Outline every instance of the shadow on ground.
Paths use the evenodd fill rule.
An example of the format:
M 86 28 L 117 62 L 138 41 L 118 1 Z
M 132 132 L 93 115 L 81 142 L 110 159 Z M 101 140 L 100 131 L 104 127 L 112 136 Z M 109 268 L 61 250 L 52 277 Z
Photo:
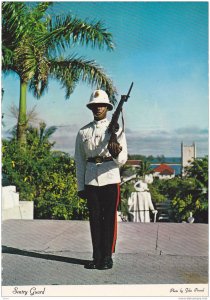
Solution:
M 48 260 L 50 260 L 64 262 L 72 264 L 81 265 L 85 265 L 90 260 L 85 260 L 74 258 L 59 256 L 56 255 L 39 253 L 25 250 L 17 249 L 19 248 L 8 247 L 3 245 L 2 248 L 2 253 L 18 255 L 37 258 Z

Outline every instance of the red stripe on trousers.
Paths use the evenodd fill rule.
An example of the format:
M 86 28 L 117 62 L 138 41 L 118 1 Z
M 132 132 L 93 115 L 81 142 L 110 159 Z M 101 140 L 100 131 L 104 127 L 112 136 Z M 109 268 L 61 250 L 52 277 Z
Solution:
M 112 246 L 112 253 L 116 252 L 115 251 L 115 248 L 117 236 L 117 209 L 120 199 L 120 184 L 118 184 L 118 191 L 116 204 L 115 213 L 114 229 L 113 241 Z

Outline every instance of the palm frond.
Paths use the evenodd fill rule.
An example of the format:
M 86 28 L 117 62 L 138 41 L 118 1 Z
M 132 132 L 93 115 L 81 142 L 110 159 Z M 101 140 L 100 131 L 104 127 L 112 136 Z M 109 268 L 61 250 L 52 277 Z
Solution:
M 39 130 L 39 143 L 40 145 L 47 141 L 48 141 L 48 140 L 51 136 L 57 129 L 57 127 L 55 126 L 51 126 L 47 128 L 45 122 L 41 122 L 39 125 L 40 129 Z
M 90 45 L 95 48 L 96 46 L 100 49 L 106 46 L 108 50 L 114 50 L 114 45 L 112 39 L 112 34 L 107 31 L 102 22 L 98 21 L 87 22 L 77 18 L 73 18 L 73 17 L 69 15 L 67 16 L 60 16 L 52 17 L 48 19 L 48 33 L 44 36 L 42 35 L 36 42 L 45 44 L 50 51 L 57 51 L 65 50 L 65 48 L 77 43 L 84 45 Z
M 37 47 L 30 38 L 25 38 L 18 46 L 14 51 L 15 57 L 15 65 L 21 78 L 25 81 L 30 82 L 28 81 L 33 80 L 33 84 L 36 89 L 36 93 L 39 98 L 47 84 L 49 70 L 48 61 L 45 55 L 45 50 L 41 47 Z
M 38 80 L 37 77 L 34 77 L 30 80 L 29 85 L 29 90 L 34 94 L 32 95 L 38 99 L 40 99 L 41 95 L 42 97 L 43 95 L 48 89 L 48 85 L 49 83 L 48 78 L 45 80 Z
M 16 119 L 17 120 L 18 119 L 19 111 L 18 107 L 14 104 L 12 104 L 9 109 L 9 111 L 11 115 L 10 114 L 11 117 Z
M 27 112 L 27 123 L 33 123 L 38 121 L 39 120 L 38 113 L 36 111 L 36 105 L 34 106 L 29 110 Z
M 14 68 L 14 52 L 10 49 L 3 45 L 2 46 L 2 70 L 4 71 L 13 70 Z
M 68 98 L 75 88 L 76 84 L 80 80 L 98 88 L 103 88 L 108 94 L 110 98 L 113 103 L 116 101 L 115 97 L 116 93 L 116 89 L 113 84 L 110 78 L 108 78 L 103 69 L 92 60 L 85 60 L 83 57 L 77 58 L 74 56 L 64 60 L 60 59 L 50 61 L 50 74 L 55 78 L 61 81 L 64 87 L 66 87 L 66 98 Z
M 46 59 L 44 55 L 40 55 L 40 57 L 37 57 L 34 74 L 29 83 L 29 88 L 33 93 L 34 96 L 39 99 L 44 93 L 47 89 L 48 88 L 49 70 L 49 63 L 47 59 Z
M 37 62 L 36 59 L 36 53 L 35 53 L 33 45 L 26 39 L 23 39 L 16 48 L 14 52 L 14 62 L 19 74 L 22 79 L 22 80 L 26 81 L 30 80 L 33 76 L 35 72 L 35 67 Z
M 27 110 L 26 116 L 27 124 L 29 124 L 37 122 L 40 120 L 38 116 L 38 113 L 36 111 L 36 105 L 34 106 L 30 109 Z M 9 108 L 9 112 L 10 114 L 8 116 L 16 120 L 18 120 L 19 112 L 19 108 L 13 103 Z
M 40 20 L 45 14 L 47 10 L 50 6 L 54 4 L 53 2 L 49 2 L 45 1 L 47 2 L 40 2 L 34 7 L 33 8 L 30 14 L 30 18 L 34 19 L 36 22 Z
M 46 127 L 46 123 L 44 122 L 40 122 L 39 127 L 39 143 L 41 144 L 43 140 L 44 136 L 44 134 Z
M 43 94 L 46 89 L 47 91 L 48 86 L 49 70 L 49 64 L 48 60 L 45 56 L 42 50 L 43 49 L 37 49 L 36 52 L 36 62 L 34 66 L 34 73 L 32 78 L 30 78 L 29 87 L 29 88 L 33 93 L 35 97 L 39 99 Z
M 27 19 L 27 13 L 26 15 L 27 10 L 26 5 L 22 2 L 3 2 L 2 7 L 2 44 L 6 46 L 11 49 L 13 49 L 29 29 Z
M 44 33 L 47 33 L 47 26 L 49 17 L 46 13 L 47 9 L 52 5 L 55 4 L 52 2 L 39 2 L 34 8 L 34 5 L 28 17 L 29 21 L 29 25 L 32 29 L 33 27 L 33 35 L 38 37 Z
M 57 127 L 55 126 L 51 126 L 47 128 L 46 129 L 44 135 L 44 139 L 42 140 L 48 140 L 49 137 L 53 134 L 54 134 L 54 133 L 57 129 Z

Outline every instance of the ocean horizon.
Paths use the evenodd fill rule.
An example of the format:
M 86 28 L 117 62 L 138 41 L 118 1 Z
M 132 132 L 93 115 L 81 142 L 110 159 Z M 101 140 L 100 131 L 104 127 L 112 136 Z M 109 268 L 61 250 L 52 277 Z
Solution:
M 174 171 L 175 169 L 175 175 L 180 175 L 181 173 L 181 164 L 170 164 L 170 166 Z M 157 164 L 152 164 L 150 165 L 151 169 L 153 169 L 159 165 L 161 164 L 159 163 L 155 163 Z
M 153 169 L 159 165 L 162 164 L 169 164 L 172 169 L 175 170 L 175 175 L 180 175 L 181 173 L 181 157 L 163 157 L 162 161 L 161 162 L 157 159 L 159 158 L 154 158 L 151 163 L 150 167 Z

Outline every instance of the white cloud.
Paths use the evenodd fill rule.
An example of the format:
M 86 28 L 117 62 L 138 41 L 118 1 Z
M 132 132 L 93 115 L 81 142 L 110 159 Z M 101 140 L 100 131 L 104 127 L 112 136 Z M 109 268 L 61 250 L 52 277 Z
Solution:
M 79 127 L 75 124 L 71 125 L 64 125 L 58 126 L 58 128 L 51 138 L 51 141 L 55 141 L 57 143 L 53 146 L 55 150 L 59 150 L 70 153 L 72 156 L 74 153 L 75 145 L 76 135 L 79 129 Z
M 165 130 L 142 130 L 134 131 L 130 129 L 126 129 L 126 135 L 128 147 L 129 154 L 140 154 L 148 156 L 149 155 L 158 156 L 156 155 L 172 156 L 181 157 L 181 141 L 186 145 L 191 145 L 194 141 L 196 144 L 197 152 L 197 156 L 203 156 L 208 154 L 208 129 L 203 129 L 196 127 L 187 127 L 185 128 L 179 128 L 173 131 Z M 69 126 L 59 127 L 55 134 L 53 135 L 52 140 L 56 141 L 55 149 L 58 149 L 69 153 L 72 155 L 74 154 L 76 134 L 80 128 L 76 125 Z
M 197 153 L 198 156 L 203 156 L 208 154 L 208 130 L 195 127 L 189 127 L 187 128 L 180 128 L 173 131 L 162 131 L 156 130 L 138 131 L 134 131 L 128 130 L 126 135 L 127 137 L 128 149 L 130 154 L 134 154 L 152 155 L 157 156 L 155 155 L 174 156 L 181 156 L 181 141 L 186 145 L 190 145 L 194 142 L 196 143 Z

